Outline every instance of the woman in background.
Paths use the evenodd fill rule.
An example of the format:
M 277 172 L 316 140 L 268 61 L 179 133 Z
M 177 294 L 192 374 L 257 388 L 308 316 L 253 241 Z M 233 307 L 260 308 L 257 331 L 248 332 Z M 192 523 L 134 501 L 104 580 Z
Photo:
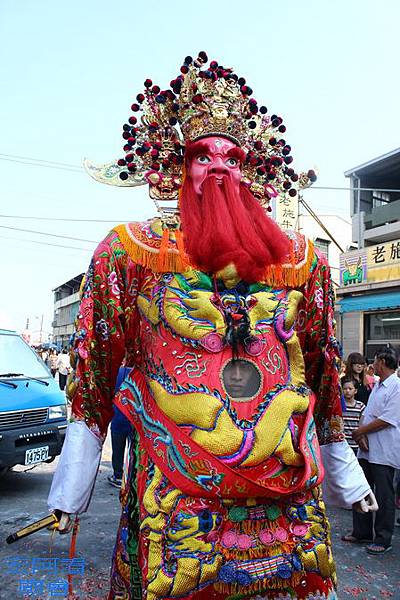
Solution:
M 352 352 L 348 357 L 346 363 L 346 371 L 343 380 L 352 380 L 356 388 L 355 400 L 362 402 L 365 406 L 367 403 L 375 380 L 367 374 L 367 365 L 365 357 L 361 354 L 357 352 Z

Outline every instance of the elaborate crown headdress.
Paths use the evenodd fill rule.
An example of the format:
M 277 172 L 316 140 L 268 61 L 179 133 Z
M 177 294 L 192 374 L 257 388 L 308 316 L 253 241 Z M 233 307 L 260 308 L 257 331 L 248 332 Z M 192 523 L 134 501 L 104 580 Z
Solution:
M 316 178 L 314 171 L 297 175 L 292 167 L 291 148 L 283 137 L 286 128 L 281 117 L 274 114 L 270 116 L 265 106 L 259 107 L 243 77 L 238 77 L 232 70 L 212 61 L 207 68 L 208 59 L 205 52 L 200 52 L 197 58 L 186 57 L 178 77 L 170 82 L 170 89 L 162 90 L 149 79 L 144 82 L 145 90 L 137 96 L 131 107 L 133 114 L 123 126 L 124 150 L 126 156 L 114 162 L 98 166 L 87 160 L 83 163 L 90 175 L 100 182 L 120 186 L 138 186 L 149 183 L 150 193 L 162 215 L 168 214 L 166 207 L 160 206 L 159 201 L 177 200 L 182 180 L 185 144 L 209 136 L 224 136 L 239 145 L 247 153 L 243 169 L 243 181 L 263 206 L 268 207 L 270 199 L 280 194 L 296 195 L 298 189 L 309 186 Z M 142 113 L 139 120 L 137 113 Z

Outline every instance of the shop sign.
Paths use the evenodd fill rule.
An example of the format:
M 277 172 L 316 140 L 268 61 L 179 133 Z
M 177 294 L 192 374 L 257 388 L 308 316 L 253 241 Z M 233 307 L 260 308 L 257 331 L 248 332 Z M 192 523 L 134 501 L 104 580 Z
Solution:
M 340 257 L 340 285 L 344 287 L 351 287 L 365 283 L 367 280 L 367 260 L 366 249 L 361 249 L 339 255 Z
M 296 227 L 298 216 L 298 199 L 297 195 L 293 197 L 287 195 L 283 196 L 277 196 L 276 201 L 276 208 L 275 217 L 276 221 L 281 228 L 286 229 L 295 229 Z
M 397 240 L 367 248 L 367 262 L 368 282 L 383 281 L 391 281 L 396 279 L 400 279 L 400 240 Z
M 340 283 L 341 287 L 352 287 L 368 283 L 387 281 L 392 281 L 400 278 L 400 240 L 393 241 L 345 253 L 340 255 Z

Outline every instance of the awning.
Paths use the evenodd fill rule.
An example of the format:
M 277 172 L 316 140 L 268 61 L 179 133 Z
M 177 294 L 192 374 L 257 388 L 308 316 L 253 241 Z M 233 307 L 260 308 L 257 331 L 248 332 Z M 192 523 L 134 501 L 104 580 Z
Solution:
M 378 310 L 400 308 L 400 291 L 377 294 L 366 294 L 343 298 L 337 301 L 340 313 L 360 311 Z

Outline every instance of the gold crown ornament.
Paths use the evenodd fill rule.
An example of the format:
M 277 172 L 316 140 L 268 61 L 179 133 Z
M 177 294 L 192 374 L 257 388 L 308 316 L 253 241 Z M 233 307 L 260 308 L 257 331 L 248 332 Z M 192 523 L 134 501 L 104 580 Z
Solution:
M 275 114 L 269 115 L 266 106 L 259 106 L 244 78 L 236 75 L 231 68 L 225 67 L 214 61 L 209 62 L 205 52 L 200 52 L 197 58 L 186 57 L 177 77 L 171 81 L 168 89 L 162 90 L 149 79 L 144 82 L 144 92 L 138 94 L 131 108 L 133 114 L 123 126 L 122 136 L 125 141 L 124 150 L 125 156 L 114 162 L 98 166 L 85 159 L 84 165 L 89 174 L 98 181 L 112 185 L 132 187 L 148 184 L 150 196 L 154 200 L 163 220 L 174 220 L 178 209 L 160 205 L 160 201 L 177 201 L 183 178 L 185 144 L 208 136 L 221 136 L 229 139 L 245 150 L 246 156 L 242 169 L 244 182 L 262 205 L 270 211 L 269 200 L 279 195 L 296 196 L 297 190 L 309 186 L 316 178 L 315 172 L 311 170 L 298 176 L 292 167 L 291 148 L 284 138 L 286 128 L 281 117 Z

